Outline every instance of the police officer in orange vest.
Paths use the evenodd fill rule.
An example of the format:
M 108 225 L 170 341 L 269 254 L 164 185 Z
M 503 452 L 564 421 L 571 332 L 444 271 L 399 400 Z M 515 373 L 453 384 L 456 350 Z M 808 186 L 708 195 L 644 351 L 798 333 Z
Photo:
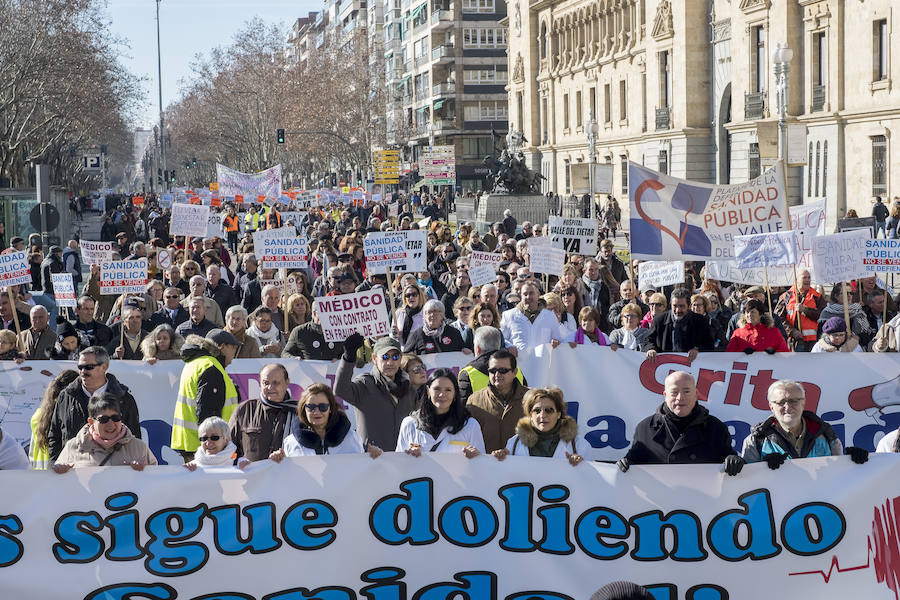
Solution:
M 817 321 L 826 303 L 820 294 L 810 286 L 811 278 L 808 269 L 801 269 L 798 273 L 797 283 L 799 290 L 796 285 L 782 295 L 779 304 L 784 306 L 785 312 L 784 323 L 789 342 L 795 351 L 809 352 L 817 340 Z

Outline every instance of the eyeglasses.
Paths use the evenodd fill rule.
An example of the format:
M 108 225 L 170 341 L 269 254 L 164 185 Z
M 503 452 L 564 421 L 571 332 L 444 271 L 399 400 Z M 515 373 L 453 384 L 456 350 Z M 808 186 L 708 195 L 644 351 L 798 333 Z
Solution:
M 426 372 L 426 368 L 422 365 L 415 365 L 417 366 L 411 368 L 409 372 L 417 374 Z
M 780 408 L 784 408 L 788 404 L 795 407 L 800 405 L 805 402 L 805 398 L 787 398 L 787 399 L 776 401 L 771 401 L 771 404 Z
M 201 443 L 203 442 L 210 441 L 216 442 L 220 440 L 222 436 L 216 435 L 212 435 L 208 436 L 201 436 L 198 438 Z
M 409 293 L 411 294 L 405 294 L 404 297 L 408 299 L 417 298 L 419 297 L 418 294 L 414 293 Z
M 475 307 L 471 306 L 461 306 L 458 308 L 459 312 L 471 311 Z
M 556 413 L 556 409 L 553 407 L 536 407 L 531 408 L 531 413 L 536 414 L 544 413 L 549 415 Z
M 623 313 L 622 315 L 621 313 L 621 318 L 625 319 L 630 318 L 638 319 L 638 315 L 633 314 L 629 314 Z
M 500 374 L 504 375 L 512 372 L 512 368 L 504 367 L 495 367 L 493 368 L 489 368 L 488 371 L 489 374 Z
M 167 295 L 163 297 L 166 299 L 180 299 L 180 296 L 176 295 Z
M 113 415 L 104 415 L 98 416 L 95 420 L 101 424 L 105 424 L 110 421 L 117 422 L 121 422 L 121 417 L 118 413 Z
M 393 360 L 395 361 L 400 359 L 400 354 L 399 352 L 396 352 L 392 353 L 386 353 L 382 355 L 381 356 L 382 360 Z
M 526 273 L 524 274 L 518 274 L 518 279 L 529 279 L 533 276 L 532 275 L 531 273 Z
M 652 302 L 651 301 L 650 306 L 663 307 L 665 306 L 665 303 L 657 302 Z
M 304 406 L 306 412 L 313 412 L 317 411 L 323 413 L 327 412 L 330 408 L 330 405 L 327 403 L 306 403 Z
M 102 363 L 94 363 L 92 364 L 79 364 L 78 366 L 78 370 L 81 371 L 86 371 L 90 372 L 91 371 L 95 368 L 102 366 Z

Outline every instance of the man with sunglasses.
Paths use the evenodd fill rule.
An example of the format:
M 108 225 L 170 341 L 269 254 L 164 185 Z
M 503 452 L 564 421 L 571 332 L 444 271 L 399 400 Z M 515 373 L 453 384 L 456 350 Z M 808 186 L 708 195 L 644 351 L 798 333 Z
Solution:
M 135 400 L 129 389 L 118 381 L 116 377 L 108 372 L 110 357 L 105 348 L 98 346 L 92 346 L 80 351 L 78 360 L 79 377 L 60 392 L 50 423 L 48 443 L 51 460 L 56 460 L 67 441 L 75 437 L 88 421 L 88 403 L 91 398 L 106 392 L 116 398 L 120 405 L 122 420 L 135 437 L 140 438 L 141 434 L 138 408 Z
M 351 380 L 356 362 L 357 352 L 364 342 L 363 336 L 355 332 L 344 341 L 344 352 L 339 364 L 333 392 L 355 407 L 357 430 L 362 440 L 384 449 L 396 448 L 401 423 L 416 407 L 416 392 L 410 384 L 408 376 L 400 367 L 402 353 L 399 342 L 389 337 L 379 338 L 374 344 L 372 356 L 373 367 L 371 372 L 362 374 Z
M 150 321 L 153 328 L 163 324 L 168 324 L 174 329 L 190 318 L 189 311 L 181 306 L 182 294 L 180 288 L 172 286 L 165 289 L 163 296 L 163 306 L 151 316 Z
M 480 388 L 467 398 L 467 408 L 472 416 L 477 420 L 482 430 L 486 452 L 492 452 L 505 447 L 508 440 L 514 436 L 517 423 L 524 416 L 522 400 L 529 388 L 524 385 L 524 379 L 513 354 L 504 348 L 488 353 L 486 376 L 478 371 L 468 371 L 469 379 Z M 499 331 L 491 327 L 480 327 L 477 332 L 487 331 L 495 334 L 499 345 Z

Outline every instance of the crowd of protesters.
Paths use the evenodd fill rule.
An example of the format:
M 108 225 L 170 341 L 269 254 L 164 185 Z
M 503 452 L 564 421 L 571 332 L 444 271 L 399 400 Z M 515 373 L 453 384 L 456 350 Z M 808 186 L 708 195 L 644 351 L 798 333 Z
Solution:
M 136 469 L 157 462 L 142 441 L 136 396 L 114 376 L 115 360 L 181 360 L 184 365 L 173 403 L 172 449 L 181 453 L 188 469 L 231 463 L 243 469 L 251 462 L 312 454 L 405 452 L 416 457 L 425 452 L 459 453 L 469 458 L 490 453 L 500 461 L 510 454 L 563 459 L 576 466 L 591 454 L 559 388 L 529 388 L 516 357 L 540 345 L 606 346 L 615 351 L 643 352 L 652 361 L 660 352 L 684 352 L 693 361 L 699 352 L 896 352 L 900 323 L 895 299 L 872 277 L 825 290 L 813 287 L 807 269 L 798 269 L 797 284 L 784 290 L 740 285 L 708 278 L 702 263 L 685 263 L 685 283 L 657 290 L 640 284 L 639 268 L 617 256 L 612 239 L 601 238 L 597 256 L 571 255 L 559 275 L 531 272 L 528 241 L 547 234 L 546 224 L 518 223 L 510 211 L 482 234 L 467 222 L 455 227 L 441 220 L 441 199 L 426 196 L 400 199 L 395 219 L 383 203 L 305 207 L 298 222 L 283 217 L 279 205 L 225 206 L 221 235 L 190 238 L 169 235 L 170 211 L 151 196 L 141 207 L 122 197 L 103 216 L 102 240 L 115 243 L 118 259 L 148 258 L 148 283 L 144 293 L 123 297 L 101 295 L 98 264 L 82 265 L 77 240 L 44 250 L 30 239 L 33 282 L 0 295 L 0 358 L 19 362 L 46 359 L 76 360 L 77 368 L 58 375 L 32 419 L 31 466 L 60 472 L 86 465 L 129 465 Z M 830 426 L 805 408 L 804 388 L 789 380 L 774 383 L 768 393 L 772 416 L 754 428 L 738 455 L 726 427 L 697 402 L 695 381 L 688 373 L 675 372 L 666 379 L 664 397 L 656 412 L 638 425 L 631 447 L 618 464 L 623 473 L 633 464 L 689 462 L 722 463 L 730 476 L 739 473 L 744 462 L 764 461 L 775 469 L 786 459 L 844 453 Z M 385 275 L 367 271 L 362 240 L 373 231 L 427 229 L 427 269 L 394 276 L 391 335 L 372 340 L 355 333 L 341 343 L 325 341 L 314 299 L 389 286 Z M 253 246 L 253 231 L 290 226 L 308 239 L 309 268 L 288 271 L 286 281 L 273 269 L 260 268 Z M 285 360 L 339 360 L 335 385 L 311 384 L 299 398 L 291 398 Z M 260 373 L 260 398 L 242 399 L 225 369 L 236 358 L 271 359 Z M 472 251 L 498 252 L 503 256 L 494 281 L 474 287 L 467 272 Z M 51 273 L 71 272 L 80 291 L 75 311 L 63 315 L 53 301 Z M 442 368 L 428 374 L 420 355 L 460 351 L 468 362 L 458 374 Z M 338 395 L 355 409 L 355 430 L 334 397 Z M 854 461 L 865 462 L 866 450 L 847 448 Z M 24 250 L 25 239 L 11 238 L 9 249 Z M 0 463 L 11 449 L 0 439 Z M 371 370 L 354 376 L 368 362 Z

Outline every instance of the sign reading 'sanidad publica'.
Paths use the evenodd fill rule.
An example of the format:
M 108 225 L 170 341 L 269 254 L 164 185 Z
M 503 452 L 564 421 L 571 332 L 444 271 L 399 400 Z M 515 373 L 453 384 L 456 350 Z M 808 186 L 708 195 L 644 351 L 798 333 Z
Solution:
M 100 295 L 140 294 L 145 291 L 148 277 L 148 269 L 147 258 L 141 258 L 136 260 L 126 260 L 103 262 L 100 266 Z
M 31 282 L 30 268 L 26 252 L 22 251 L 20 252 L 11 252 L 0 255 L 0 285 L 4 286 L 24 284 Z
M 296 235 L 296 230 L 292 225 L 281 228 L 257 231 L 253 234 L 254 244 L 254 252 L 261 262 L 261 268 L 280 268 L 299 269 L 306 268 L 308 263 L 308 252 L 307 239 Z
M 374 232 L 367 234 L 364 240 L 364 248 L 367 272 L 379 274 L 390 272 L 418 272 L 425 271 L 427 267 L 427 257 L 426 232 L 422 230 L 405 230 L 389 232 Z
M 342 342 L 351 334 L 358 333 L 368 338 L 381 337 L 390 333 L 385 297 L 381 287 L 367 291 L 343 295 L 322 297 L 315 300 L 315 308 L 318 314 L 326 342 Z

